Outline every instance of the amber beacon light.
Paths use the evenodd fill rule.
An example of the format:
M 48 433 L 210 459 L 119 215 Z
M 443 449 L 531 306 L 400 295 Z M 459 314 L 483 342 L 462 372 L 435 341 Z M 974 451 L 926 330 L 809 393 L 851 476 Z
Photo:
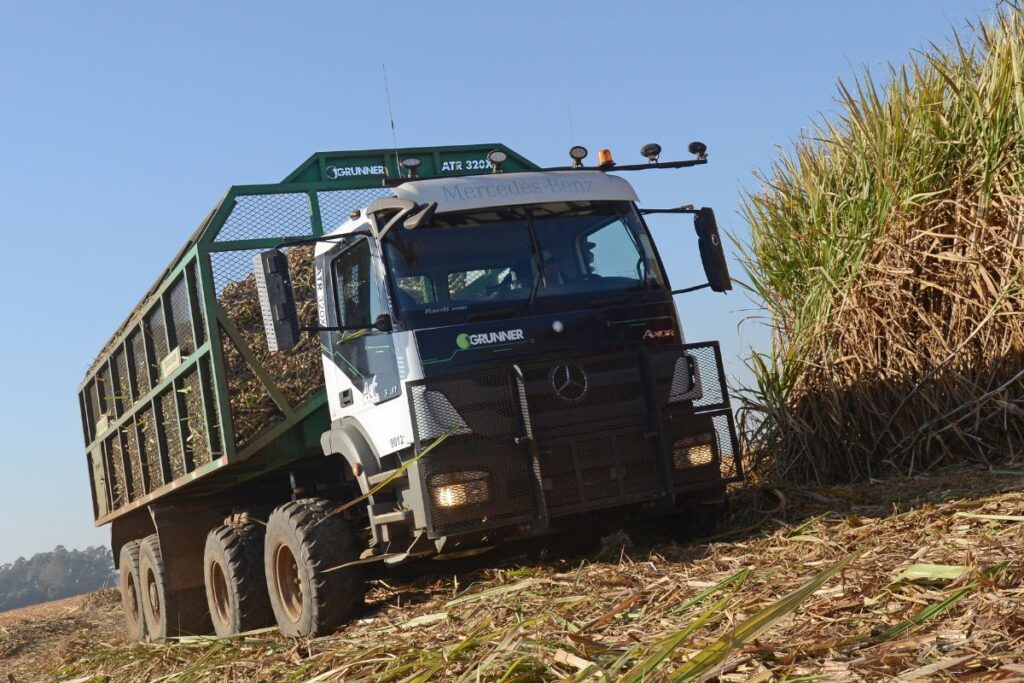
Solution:
M 600 149 L 598 155 L 598 166 L 613 166 L 615 162 L 614 162 L 611 151 L 610 149 Z

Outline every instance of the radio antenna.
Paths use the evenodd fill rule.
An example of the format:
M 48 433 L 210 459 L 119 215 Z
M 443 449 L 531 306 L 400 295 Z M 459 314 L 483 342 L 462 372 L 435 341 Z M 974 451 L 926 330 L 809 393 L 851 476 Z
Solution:
M 382 68 L 385 88 L 386 102 L 395 153 L 395 159 L 398 176 L 401 177 L 401 166 L 398 147 L 396 129 L 393 115 L 386 69 L 386 65 L 382 63 Z
M 570 142 L 571 146 L 575 146 L 576 142 L 575 139 L 573 123 L 571 107 L 571 103 L 567 103 L 567 107 L 568 121 L 570 136 Z

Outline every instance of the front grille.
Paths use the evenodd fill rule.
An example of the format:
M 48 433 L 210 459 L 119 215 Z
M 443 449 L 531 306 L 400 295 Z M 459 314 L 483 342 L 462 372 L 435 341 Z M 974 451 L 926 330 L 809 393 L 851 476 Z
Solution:
M 644 440 L 642 433 L 628 431 L 619 433 L 599 433 L 591 436 L 538 445 L 546 504 L 551 516 L 656 497 L 659 490 L 650 444 Z
M 561 432 L 575 432 L 590 425 L 626 424 L 643 422 L 647 413 L 639 363 L 636 354 L 632 353 L 527 365 L 523 369 L 524 381 L 533 429 L 539 438 Z M 566 365 L 574 366 L 583 372 L 586 382 L 585 390 L 579 398 L 566 398 L 558 393 L 559 378 L 553 375 Z
M 670 487 L 680 491 L 740 478 L 738 452 L 716 344 L 657 348 L 452 374 L 411 383 L 408 394 L 414 425 L 417 454 L 446 434 L 446 441 L 419 461 L 420 479 L 432 537 L 532 522 L 545 514 L 550 517 L 655 499 Z M 691 459 L 674 468 L 679 451 L 696 434 L 712 446 L 690 454 Z M 570 363 L 577 383 L 574 391 L 560 391 L 555 374 Z M 660 440 L 652 417 L 660 413 L 664 430 Z M 439 494 L 436 488 L 462 483 Z M 579 388 L 579 376 L 585 377 L 585 392 Z M 546 509 L 538 510 L 537 501 L 542 499 Z M 662 480 L 671 471 L 672 483 Z M 645 376 L 652 389 L 645 391 Z

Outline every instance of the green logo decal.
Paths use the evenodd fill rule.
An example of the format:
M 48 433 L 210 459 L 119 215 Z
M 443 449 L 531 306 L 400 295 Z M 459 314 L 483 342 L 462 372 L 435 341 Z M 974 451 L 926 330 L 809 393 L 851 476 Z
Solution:
M 457 336 L 456 341 L 457 346 L 462 350 L 466 350 L 470 348 L 471 344 L 469 335 L 465 333 L 462 333 Z

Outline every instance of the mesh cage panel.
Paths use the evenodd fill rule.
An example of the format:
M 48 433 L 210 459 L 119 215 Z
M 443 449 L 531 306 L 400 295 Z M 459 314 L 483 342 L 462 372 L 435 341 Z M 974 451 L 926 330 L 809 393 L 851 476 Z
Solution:
M 719 350 L 715 344 L 694 344 L 685 347 L 685 355 L 676 361 L 668 397 L 669 402 L 692 401 L 694 409 L 707 410 L 725 407 L 727 403 L 727 395 L 722 384 L 720 371 L 721 363 Z
M 171 479 L 174 480 L 184 475 L 186 470 L 182 446 L 180 425 L 177 418 L 176 409 L 176 398 L 173 386 L 159 396 L 158 401 L 161 414 L 162 427 L 166 443 L 166 449 L 165 453 L 170 467 Z
M 523 448 L 514 444 L 519 428 L 513 375 L 509 369 L 450 376 L 411 386 L 409 394 L 418 450 L 422 450 L 442 434 L 451 431 L 448 439 L 420 461 L 429 509 L 431 530 L 436 533 L 451 533 L 510 525 L 533 518 L 533 503 L 528 456 Z M 455 505 L 468 499 L 469 504 Z
M 120 434 L 116 432 L 106 442 L 106 452 L 111 468 L 113 482 L 112 483 L 113 505 L 115 509 L 127 503 L 128 497 L 121 446 Z
M 211 453 L 204 405 L 200 386 L 198 369 L 194 368 L 181 378 L 181 386 L 180 393 L 185 397 L 186 415 L 184 419 L 187 430 L 186 444 L 192 457 L 194 468 L 211 461 Z
M 136 418 L 139 429 L 142 435 L 141 450 L 147 469 L 150 490 L 156 489 L 165 483 L 162 469 L 159 458 L 156 423 L 151 409 L 146 408 L 138 413 Z
M 742 475 L 735 438 L 731 412 L 727 409 L 696 416 L 684 429 L 667 437 L 676 488 L 696 487 L 700 484 L 719 480 L 738 481 Z
M 146 343 L 153 353 L 152 376 L 158 380 L 161 378 L 160 363 L 165 358 L 169 351 L 166 334 L 162 305 L 158 302 L 144 320 L 144 328 L 146 336 Z
M 248 365 L 237 348 L 222 328 L 222 348 L 236 448 L 240 450 L 252 441 L 254 437 L 266 428 L 283 419 L 284 415 L 268 393 L 265 387 Z
M 144 494 L 145 489 L 137 431 L 133 420 L 129 420 L 128 424 L 123 428 L 125 444 L 131 472 L 131 497 L 133 501 Z
M 96 422 L 98 415 L 96 408 L 97 404 L 96 399 L 95 380 L 90 380 L 86 385 L 83 392 L 83 396 L 85 407 L 88 437 L 90 444 L 96 437 Z
M 528 473 L 527 457 L 522 449 L 509 442 L 488 442 L 485 449 L 482 443 L 474 440 L 451 443 L 452 437 L 438 449 L 444 452 L 428 454 L 423 460 L 423 479 L 427 487 L 432 531 L 439 533 L 449 533 L 504 526 L 531 520 L 533 516 L 533 499 Z M 468 499 L 469 504 L 455 505 Z
M 174 337 L 181 354 L 184 357 L 193 353 L 196 347 L 192 327 L 192 317 L 187 285 L 183 275 L 169 288 L 167 298 L 169 306 L 169 323 L 173 326 Z
M 217 289 L 219 305 L 234 325 L 242 339 L 290 405 L 297 406 L 313 397 L 323 386 L 323 373 L 319 339 L 314 335 L 303 335 L 298 345 L 289 350 L 272 353 L 268 348 L 251 259 L 259 250 L 211 253 L 211 264 Z M 283 415 L 255 374 L 246 368 L 246 362 L 233 343 L 225 350 L 228 372 L 229 394 L 233 415 L 244 416 L 247 421 L 263 416 L 277 422 Z M 300 246 L 286 250 L 299 321 L 312 322 L 318 319 L 315 291 L 315 275 L 312 246 Z M 236 423 L 236 447 L 250 440 L 259 425 L 245 424 L 240 431 Z
M 213 403 L 212 396 L 208 398 L 208 404 L 204 406 L 204 411 L 207 416 L 206 425 L 210 431 L 210 442 L 212 450 L 210 457 L 211 460 L 218 458 L 223 454 L 222 449 L 221 428 L 218 411 Z M 199 364 L 200 376 L 200 381 L 204 383 L 203 386 L 212 387 L 213 383 L 210 357 L 206 356 L 200 360 Z
M 149 366 L 146 355 L 144 338 L 141 330 L 137 329 L 128 337 L 128 347 L 131 353 L 134 370 L 135 380 L 133 399 L 137 400 L 151 390 Z
M 108 366 L 104 365 L 96 374 L 95 387 L 97 394 L 97 404 L 100 410 L 100 415 L 105 415 L 112 418 L 115 414 L 114 410 L 111 380 Z
M 737 478 L 741 474 L 739 459 L 739 454 L 735 447 L 736 445 L 733 439 L 734 430 L 731 421 L 731 414 L 721 414 L 713 416 L 714 430 L 719 457 L 720 476 L 724 479 L 731 480 Z
M 311 235 L 313 230 L 309 200 L 308 196 L 305 192 L 295 193 L 265 194 L 259 195 L 244 195 L 236 197 L 234 208 L 216 236 L 216 242 L 269 238 L 289 237 Z
M 129 381 L 127 357 L 123 348 L 119 348 L 113 355 L 114 376 L 112 382 L 114 389 L 114 403 L 117 408 L 117 415 L 120 416 L 124 411 L 130 407 L 132 402 L 129 389 Z
M 322 220 L 322 226 L 325 234 L 329 234 L 349 218 L 352 211 L 366 207 L 373 201 L 380 198 L 396 196 L 392 191 L 382 188 L 328 191 L 318 193 L 318 199 Z
M 203 344 L 206 340 L 207 318 L 203 296 L 203 291 L 198 273 L 198 269 L 194 263 L 187 268 L 187 273 L 192 282 L 193 288 L 196 294 L 196 307 L 200 317 L 200 323 L 198 333 L 198 337 L 195 341 L 197 346 Z

